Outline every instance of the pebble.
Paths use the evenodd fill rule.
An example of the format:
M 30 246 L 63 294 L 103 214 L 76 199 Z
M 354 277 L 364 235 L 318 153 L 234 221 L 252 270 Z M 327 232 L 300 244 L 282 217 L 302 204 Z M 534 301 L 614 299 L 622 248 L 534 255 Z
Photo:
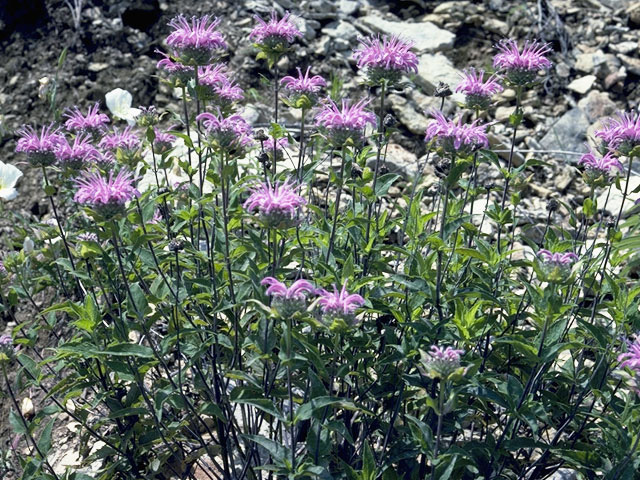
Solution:
M 414 42 L 414 48 L 418 53 L 435 52 L 447 50 L 453 47 L 456 36 L 455 34 L 443 29 L 428 21 L 413 23 L 394 21 L 390 21 L 375 15 L 370 15 L 362 18 L 361 21 L 365 26 L 370 28 L 375 31 L 389 35 L 398 35 L 407 40 Z
M 588 92 L 593 86 L 597 78 L 595 75 L 588 75 L 581 77 L 574 80 L 567 86 L 568 89 L 573 91 L 579 94 L 584 94 Z

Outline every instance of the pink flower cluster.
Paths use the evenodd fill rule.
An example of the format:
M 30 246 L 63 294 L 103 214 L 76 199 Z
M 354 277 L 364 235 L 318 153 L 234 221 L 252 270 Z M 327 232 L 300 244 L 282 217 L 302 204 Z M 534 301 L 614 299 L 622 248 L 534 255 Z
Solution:
M 629 155 L 635 146 L 640 145 L 640 115 L 633 115 L 629 113 L 619 113 L 617 118 L 610 118 L 604 122 L 604 127 L 595 132 L 595 136 L 601 139 L 603 143 L 602 148 L 603 152 L 610 151 L 617 151 L 623 155 Z
M 251 135 L 251 127 L 241 116 L 236 114 L 225 118 L 220 112 L 217 114 L 206 112 L 196 116 L 196 121 L 202 122 L 206 135 L 211 141 L 215 141 L 219 147 L 225 149 L 243 147 L 249 146 L 252 142 Z
M 120 131 L 115 127 L 111 133 L 105 135 L 100 141 L 98 145 L 99 147 L 114 151 L 120 149 L 132 152 L 138 149 L 141 144 L 140 138 L 133 132 L 131 127 L 127 126 L 123 131 Z
M 316 125 L 323 127 L 328 131 L 329 137 L 335 144 L 339 145 L 344 144 L 350 137 L 354 140 L 360 140 L 367 124 L 375 125 L 376 121 L 376 115 L 364 108 L 369 104 L 369 99 L 363 99 L 352 105 L 348 99 L 342 99 L 341 109 L 331 100 L 327 100 L 315 117 Z
M 306 204 L 306 200 L 296 192 L 297 188 L 292 186 L 288 181 L 271 185 L 268 181 L 253 189 L 249 197 L 244 204 L 244 208 L 248 211 L 258 211 L 263 222 L 269 227 L 282 228 L 288 228 L 294 225 L 298 217 L 299 209 Z
M 296 38 L 301 38 L 302 34 L 290 19 L 290 13 L 287 12 L 282 18 L 278 20 L 278 16 L 276 12 L 272 10 L 270 19 L 268 23 L 257 15 L 253 16 L 257 23 L 248 37 L 258 44 L 263 45 L 269 48 L 274 49 L 280 47 L 285 47 L 294 42 Z
M 64 115 L 68 120 L 65 123 L 65 128 L 71 132 L 80 132 L 97 133 L 103 130 L 110 121 L 107 115 L 99 112 L 99 104 L 97 103 L 90 107 L 86 115 L 84 115 L 77 106 L 67 111 Z
M 615 157 L 612 152 L 608 152 L 603 156 L 598 156 L 591 151 L 581 156 L 578 163 L 585 166 L 585 171 L 583 177 L 586 183 L 593 187 L 600 187 L 609 185 L 618 173 L 623 171 L 623 166 L 619 159 Z
M 478 71 L 472 68 L 463 71 L 463 79 L 456 88 L 456 92 L 460 92 L 465 94 L 467 107 L 473 109 L 477 108 L 483 110 L 489 107 L 491 96 L 502 91 L 504 87 L 500 84 L 498 76 L 494 74 L 490 75 L 485 81 L 484 77 L 485 73 L 483 69 Z
M 545 249 L 541 249 L 537 255 L 544 263 L 549 264 L 560 266 L 565 266 L 570 265 L 580 258 L 573 252 L 559 253 L 553 253 Z
M 107 178 L 95 172 L 86 173 L 81 177 L 75 180 L 77 189 L 73 199 L 79 203 L 91 206 L 103 216 L 108 218 L 123 211 L 125 204 L 133 198 L 140 195 L 134 184 L 135 179 L 132 173 L 126 169 L 122 169 L 115 177 L 112 171 Z
M 42 127 L 40 134 L 31 126 L 23 126 L 17 133 L 22 137 L 17 141 L 16 152 L 25 153 L 30 163 L 34 166 L 47 166 L 53 164 L 56 159 L 56 151 L 61 144 L 66 143 L 64 137 L 60 132 L 58 128 L 54 128 L 53 125 Z
M 310 67 L 308 67 L 304 75 L 299 67 L 297 67 L 298 77 L 288 76 L 283 77 L 280 82 L 288 96 L 289 102 L 295 107 L 297 103 L 304 95 L 309 103 L 302 107 L 307 108 L 313 105 L 317 102 L 318 94 L 322 88 L 327 86 L 325 79 L 318 75 L 310 76 Z
M 478 125 L 478 119 L 469 124 L 463 124 L 461 117 L 456 121 L 447 119 L 441 111 L 434 111 L 432 114 L 434 119 L 427 127 L 425 134 L 425 141 L 429 142 L 435 139 L 437 143 L 447 154 L 465 156 L 479 148 L 488 148 L 489 144 L 484 125 Z
M 266 293 L 278 302 L 277 308 L 282 316 L 289 315 L 296 311 L 302 311 L 306 306 L 307 295 L 311 294 L 319 297 L 317 302 L 324 317 L 333 322 L 340 320 L 346 323 L 352 324 L 356 310 L 364 305 L 365 301 L 359 294 L 349 294 L 346 289 L 346 281 L 339 292 L 333 284 L 333 293 L 321 288 L 316 289 L 308 280 L 298 280 L 289 287 L 272 277 L 267 277 L 262 280 L 261 285 L 268 285 Z
M 640 335 L 637 335 L 634 342 L 628 342 L 627 352 L 621 354 L 616 358 L 620 363 L 619 367 L 623 368 L 627 367 L 636 372 L 636 374 L 640 374 Z
M 465 351 L 449 347 L 443 348 L 436 345 L 432 345 L 429 351 L 423 356 L 423 360 L 430 376 L 434 378 L 439 378 L 446 380 L 458 369 L 460 368 L 460 362 L 461 356 Z
M 213 100 L 220 108 L 225 108 L 238 101 L 244 99 L 244 92 L 234 81 L 229 78 L 226 65 L 222 64 L 216 64 L 214 65 L 208 65 L 198 68 L 198 82 L 201 91 L 204 91 L 204 98 Z
M 58 165 L 67 170 L 73 171 L 82 169 L 97 161 L 101 155 L 99 151 L 90 143 L 88 134 L 80 134 L 75 137 L 72 144 L 69 144 L 67 140 L 60 142 L 56 149 L 55 153 Z
M 179 15 L 170 21 L 168 25 L 174 29 L 165 40 L 175 56 L 179 59 L 182 64 L 189 65 L 205 65 L 210 63 L 216 57 L 219 50 L 227 49 L 227 45 L 221 33 L 216 30 L 220 22 L 217 18 L 206 15 L 199 17 L 192 17 L 190 23 L 183 15 Z
M 414 44 L 411 42 L 405 42 L 395 35 L 390 37 L 385 35 L 381 37 L 378 35 L 374 35 L 367 38 L 361 39 L 359 48 L 354 51 L 354 58 L 357 62 L 358 67 L 362 69 L 367 69 L 369 78 L 373 83 L 378 83 L 382 80 L 397 81 L 403 72 L 412 72 L 417 73 L 418 69 L 418 58 L 416 54 L 410 51 Z
M 161 54 L 164 58 L 157 62 L 157 68 L 164 70 L 172 80 L 179 82 L 183 86 L 187 84 L 190 79 L 194 77 L 194 67 L 185 65 L 179 62 L 175 61 L 167 54 L 156 50 L 157 53 Z
M 551 62 L 544 56 L 552 51 L 549 45 L 541 43 L 536 40 L 530 41 L 525 41 L 523 48 L 520 51 L 516 41 L 512 39 L 505 39 L 495 46 L 500 52 L 494 56 L 493 63 L 494 68 L 503 69 L 508 80 L 513 84 L 519 86 L 524 86 L 529 84 L 535 80 L 537 73 L 541 70 L 548 70 L 551 66 Z

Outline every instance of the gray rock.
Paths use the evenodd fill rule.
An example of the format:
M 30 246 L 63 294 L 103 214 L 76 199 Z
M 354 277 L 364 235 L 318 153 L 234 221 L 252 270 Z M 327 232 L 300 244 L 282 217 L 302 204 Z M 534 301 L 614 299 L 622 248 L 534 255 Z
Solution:
M 339 12 L 343 15 L 348 16 L 354 15 L 358 11 L 360 7 L 360 1 L 356 0 L 340 0 L 337 7 Z
M 497 155 L 504 160 L 508 162 L 510 154 L 511 140 L 502 135 L 490 132 L 487 135 L 491 148 L 496 151 Z M 512 164 L 517 167 L 524 163 L 525 159 L 522 153 L 515 147 L 512 159 Z
M 420 57 L 420 62 L 418 68 L 418 73 L 414 79 L 415 83 L 424 88 L 427 94 L 432 95 L 439 82 L 441 81 L 449 85 L 453 91 L 456 85 L 460 82 L 462 77 L 461 73 L 446 56 L 438 53 L 434 54 L 425 54 Z M 449 99 L 458 102 L 464 102 L 464 96 L 460 93 L 454 93 Z
M 584 94 L 588 92 L 592 87 L 596 80 L 597 79 L 595 75 L 588 75 L 581 77 L 574 80 L 567 86 L 568 89 L 573 91 L 579 94 Z
M 586 97 L 581 99 L 578 103 L 578 107 L 584 111 L 589 121 L 594 122 L 603 117 L 612 115 L 617 109 L 616 104 L 611 100 L 606 92 L 601 92 L 593 89 Z
M 415 42 L 414 48 L 419 53 L 434 52 L 452 49 L 455 38 L 455 34 L 441 28 L 430 22 L 423 22 L 411 23 L 385 20 L 381 17 L 374 15 L 368 15 L 361 19 L 363 24 L 375 31 L 389 35 L 397 35 L 404 39 Z
M 553 474 L 550 478 L 550 480 L 577 480 L 578 478 L 577 472 L 571 469 L 561 468 Z
M 418 135 L 423 135 L 429 122 L 425 115 L 418 111 L 413 103 L 398 95 L 390 94 L 387 99 L 395 115 L 402 124 L 412 133 Z
M 402 176 L 406 180 L 410 179 L 417 173 L 418 163 L 417 156 L 413 153 L 396 144 L 389 144 L 386 151 L 386 165 L 391 173 L 396 173 Z M 373 170 L 375 166 L 376 159 L 375 156 L 368 160 L 367 166 Z
M 619 54 L 618 56 L 627 70 L 635 75 L 640 76 L 640 59 L 622 54 Z
M 593 52 L 577 54 L 575 66 L 576 70 L 584 73 L 597 75 L 600 79 L 604 78 L 611 73 L 617 71 L 621 63 L 619 59 L 614 54 L 605 54 L 601 49 Z
M 614 186 L 610 191 L 609 197 L 607 201 L 607 195 L 608 189 L 603 189 L 602 193 L 597 198 L 598 209 L 605 209 L 611 216 L 617 216 L 620 210 L 623 198 L 623 193 Z M 626 218 L 634 206 L 634 195 L 628 195 L 624 205 L 623 213 L 621 218 Z M 636 188 L 640 187 L 640 176 L 632 173 L 630 178 L 628 192 L 632 192 Z M 624 172 L 625 177 L 621 180 L 621 186 L 623 190 L 625 188 L 626 172 Z
M 614 51 L 618 53 L 625 54 L 630 54 L 638 49 L 638 42 L 630 41 L 627 41 L 611 45 L 610 48 Z
M 631 27 L 636 28 L 640 28 L 640 2 L 637 2 L 632 5 L 628 7 L 627 11 L 626 11 L 629 16 L 629 23 Z
M 568 111 L 557 120 L 551 127 L 546 135 L 541 139 L 540 143 L 546 150 L 559 150 L 575 152 L 585 152 L 586 150 L 584 143 L 586 139 L 585 132 L 589 128 L 590 124 L 586 114 L 581 109 L 576 107 Z
M 358 36 L 358 32 L 352 24 L 346 21 L 341 20 L 328 24 L 323 30 L 323 32 L 333 39 L 332 45 L 334 49 L 340 51 L 350 49 Z

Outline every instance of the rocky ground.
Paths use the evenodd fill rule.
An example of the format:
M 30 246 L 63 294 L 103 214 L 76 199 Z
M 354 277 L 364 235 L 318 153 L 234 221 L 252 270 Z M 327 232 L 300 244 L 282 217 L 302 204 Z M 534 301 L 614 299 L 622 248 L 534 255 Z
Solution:
M 410 178 L 424 154 L 423 133 L 429 119 L 426 111 L 439 106 L 441 100 L 431 96 L 439 80 L 455 86 L 461 70 L 469 66 L 490 68 L 495 43 L 502 38 L 538 38 L 553 45 L 553 69 L 541 85 L 526 94 L 524 102 L 524 124 L 517 137 L 516 163 L 530 157 L 546 160 L 550 166 L 537 168 L 527 189 L 518 214 L 525 223 L 535 224 L 546 220 L 546 201 L 552 197 L 562 200 L 568 208 L 578 208 L 588 191 L 574 165 L 601 118 L 636 106 L 640 92 L 640 60 L 638 34 L 640 27 L 640 3 L 629 0 L 547 0 L 423 1 L 330 0 L 228 1 L 202 0 L 75 0 L 82 8 L 74 12 L 74 0 L 37 0 L 18 2 L 4 0 L 0 5 L 0 156 L 6 162 L 19 164 L 21 159 L 15 155 L 15 130 L 22 124 L 44 125 L 54 119 L 57 109 L 76 104 L 83 108 L 104 98 L 105 93 L 119 86 L 132 92 L 135 104 L 178 108 L 171 91 L 163 84 L 155 66 L 168 29 L 166 23 L 179 12 L 189 15 L 209 13 L 223 18 L 221 28 L 231 46 L 228 61 L 241 86 L 267 104 L 271 94 L 263 79 L 271 77 L 247 40 L 255 14 L 265 16 L 272 8 L 296 14 L 304 37 L 301 46 L 279 65 L 281 72 L 293 72 L 296 66 L 312 65 L 315 73 L 344 80 L 344 87 L 355 96 L 364 95 L 351 54 L 359 36 L 375 32 L 399 34 L 415 42 L 421 66 L 410 87 L 389 97 L 390 108 L 400 123 L 388 152 L 389 167 Z M 50 216 L 39 175 L 20 164 L 25 172 L 18 197 L 10 206 L 28 218 Z M 515 105 L 515 91 L 507 90 L 500 95 L 486 119 L 497 122 L 492 129 L 493 146 L 507 157 L 509 128 L 505 124 Z M 269 109 L 247 105 L 245 114 L 256 126 L 270 121 Z M 4 420 L 0 419 L 1 450 L 11 441 Z M 56 105 L 52 109 L 42 91 L 56 86 Z M 480 180 L 489 183 L 498 172 L 484 168 Z M 7 236 L 13 227 L 5 218 L 0 219 L 0 231 Z M 424 182 L 436 182 L 432 167 L 427 165 Z M 455 110 L 455 95 L 444 104 L 449 114 Z M 64 47 L 68 47 L 67 57 L 58 71 L 58 60 Z M 613 193 L 608 208 L 616 212 L 619 199 Z M 567 210 L 559 210 L 557 220 L 566 224 Z M 400 196 L 404 184 L 400 183 L 389 193 Z M 296 118 L 285 112 L 284 121 L 293 125 Z M 7 326 L 0 323 L 0 333 Z

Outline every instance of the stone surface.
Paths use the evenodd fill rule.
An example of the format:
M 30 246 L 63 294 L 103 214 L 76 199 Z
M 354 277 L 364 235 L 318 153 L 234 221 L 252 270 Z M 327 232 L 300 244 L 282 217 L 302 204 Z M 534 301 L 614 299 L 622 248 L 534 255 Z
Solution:
M 440 81 L 450 85 L 452 92 L 461 79 L 461 73 L 446 56 L 438 53 L 434 54 L 425 54 L 421 56 L 417 74 L 414 80 L 418 85 L 425 89 L 426 93 L 430 95 L 432 94 Z M 455 93 L 449 98 L 460 103 L 464 101 L 464 96 L 460 93 Z
M 391 173 L 396 173 L 402 176 L 406 180 L 411 178 L 416 174 L 418 166 L 417 156 L 413 153 L 407 150 L 401 146 L 396 144 L 389 144 L 386 151 L 386 165 Z M 375 166 L 376 159 L 375 156 L 368 160 L 367 166 L 373 170 Z
M 401 123 L 412 133 L 418 135 L 423 135 L 429 122 L 425 115 L 418 111 L 417 112 L 416 106 L 405 98 L 394 94 L 390 94 L 387 99 L 392 108 L 394 114 Z
M 568 89 L 573 91 L 579 94 L 584 94 L 588 92 L 592 87 L 596 80 L 596 75 L 587 75 L 573 80 L 567 87 Z
M 504 160 L 508 161 L 510 155 L 511 141 L 504 136 L 490 132 L 487 135 L 490 145 L 490 147 L 495 150 L 498 156 Z M 514 166 L 519 166 L 524 163 L 525 159 L 521 152 L 516 148 L 513 155 L 512 162 Z
M 551 150 L 558 150 L 576 152 L 582 152 L 587 150 L 584 144 L 586 138 L 585 133 L 590 124 L 586 114 L 581 109 L 576 107 L 568 111 L 550 127 L 548 133 L 541 139 L 540 143 L 544 149 Z
M 333 48 L 338 51 L 350 49 L 354 45 L 359 33 L 358 31 L 350 22 L 339 20 L 340 21 L 330 23 L 323 29 L 323 33 L 327 35 L 333 39 L 332 44 Z
M 370 15 L 362 18 L 361 20 L 364 25 L 378 32 L 390 35 L 396 35 L 415 43 L 414 49 L 419 53 L 443 51 L 452 48 L 455 40 L 455 34 L 441 28 L 430 22 L 426 22 L 412 23 L 386 20 L 381 17 L 374 15 Z
M 621 206 L 622 205 L 623 193 L 614 186 L 611 188 L 608 200 L 607 197 L 608 189 L 603 189 L 599 196 L 597 198 L 597 204 L 599 209 L 604 209 L 612 216 L 617 217 Z M 625 200 L 622 218 L 626 218 L 630 211 L 634 205 L 634 195 L 628 195 L 626 202 Z M 630 178 L 628 191 L 631 192 L 640 186 L 640 175 L 632 174 Z M 621 180 L 621 187 L 624 189 L 626 177 L 625 179 Z M 627 167 L 626 162 L 622 162 L 625 167 Z
M 616 104 L 612 101 L 606 92 L 601 92 L 593 89 L 589 94 L 578 102 L 578 107 L 584 111 L 588 118 L 589 122 L 594 122 L 603 117 L 609 116 L 616 112 L 617 108 Z
M 640 76 L 640 59 L 635 57 L 627 56 L 629 55 L 619 54 L 618 56 L 627 70 L 635 75 Z

